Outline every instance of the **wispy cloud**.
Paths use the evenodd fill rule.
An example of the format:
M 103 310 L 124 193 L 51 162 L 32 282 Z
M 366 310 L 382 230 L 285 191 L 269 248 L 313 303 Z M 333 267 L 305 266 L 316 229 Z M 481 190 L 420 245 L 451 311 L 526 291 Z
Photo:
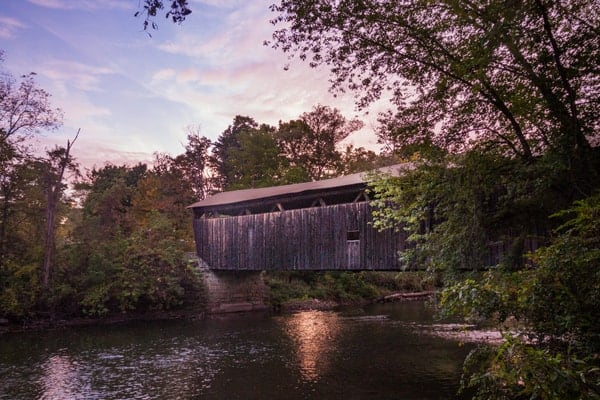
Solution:
M 266 3 L 258 2 L 241 3 L 238 8 L 231 8 L 229 13 L 224 18 L 224 24 L 203 34 L 195 33 L 189 30 L 179 33 L 174 40 L 158 45 L 160 50 L 173 54 L 185 56 L 221 67 L 241 64 L 250 61 L 255 61 L 269 56 L 269 49 L 262 45 L 265 39 L 269 39 L 271 32 L 271 26 L 269 22 L 271 15 Z
M 247 0 L 189 0 L 191 1 L 191 3 L 207 5 L 216 7 L 225 8 L 229 8 L 243 5 L 247 3 Z
M 0 16 L 0 38 L 6 38 L 4 39 L 14 38 L 17 31 L 21 29 L 25 28 L 25 24 L 17 19 L 9 17 Z
M 38 72 L 56 82 L 62 82 L 79 90 L 86 91 L 102 91 L 99 85 L 101 76 L 116 73 L 111 68 L 92 66 L 78 62 L 59 60 L 53 60 L 44 64 L 39 67 Z
M 129 9 L 133 8 L 131 3 L 135 3 L 121 0 L 26 0 L 31 3 L 42 7 L 54 9 L 67 10 L 85 10 L 90 11 L 102 9 Z
M 263 41 L 271 36 L 272 28 L 268 21 L 272 17 L 266 3 L 247 2 L 232 10 L 224 18 L 224 23 L 208 33 L 187 31 L 178 34 L 172 41 L 158 45 L 160 50 L 188 58 L 191 65 L 178 68 L 165 68 L 156 71 L 149 84 L 151 90 L 169 100 L 192 108 L 209 135 L 217 134 L 230 124 L 236 114 L 250 115 L 261 122 L 277 124 L 279 120 L 287 120 L 296 118 L 319 103 L 338 107 L 348 118 L 355 115 L 353 96 L 334 97 L 328 90 L 328 71 L 324 68 L 311 68 L 304 63 L 297 62 L 289 71 L 283 70 L 288 61 L 286 56 L 263 45 Z M 210 121 L 208 126 L 204 121 Z
M 138 151 L 128 151 L 121 148 L 118 144 L 112 143 L 103 144 L 98 142 L 93 133 L 84 127 L 81 131 L 80 135 L 75 144 L 72 151 L 73 156 L 80 167 L 80 171 L 83 175 L 88 171 L 94 168 L 100 168 L 107 164 L 122 165 L 134 165 L 140 162 L 151 164 L 154 158 L 152 152 Z M 36 154 L 40 156 L 44 155 L 46 151 L 52 149 L 56 146 L 62 146 L 66 145 L 67 140 L 72 140 L 76 131 L 72 129 L 63 134 L 42 136 L 36 139 Z

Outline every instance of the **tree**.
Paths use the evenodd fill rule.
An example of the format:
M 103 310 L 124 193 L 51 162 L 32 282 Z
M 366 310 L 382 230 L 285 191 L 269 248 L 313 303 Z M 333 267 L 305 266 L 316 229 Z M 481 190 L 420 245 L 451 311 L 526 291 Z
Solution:
M 351 144 L 346 146 L 343 153 L 341 153 L 341 159 L 339 165 L 338 173 L 341 175 L 345 175 L 355 173 L 368 171 L 377 167 L 382 159 L 374 152 L 361 147 L 356 148 Z
M 50 94 L 37 86 L 34 79 L 35 73 L 21 76 L 22 80 L 19 82 L 11 75 L 5 72 L 0 76 L 0 138 L 1 142 L 16 144 L 20 143 L 28 137 L 42 130 L 49 130 L 58 128 L 61 124 L 62 118 L 62 113 L 60 109 L 52 108 L 50 104 Z
M 186 207 L 198 199 L 186 175 L 188 171 L 179 163 L 181 155 L 174 158 L 167 155 L 156 154 L 153 168 L 137 181 L 135 190 L 132 197 L 131 208 L 128 212 L 133 216 L 134 230 L 147 225 L 149 219 L 155 214 L 159 214 L 166 218 L 173 227 L 173 231 L 181 242 L 188 244 L 192 241 L 193 235 L 189 221 L 189 212 Z M 187 250 L 191 250 L 191 246 Z
M 50 94 L 36 85 L 33 73 L 23 76 L 20 82 L 7 72 L 1 71 L 0 76 L 0 207 L 0 266 L 7 253 L 7 233 L 12 224 L 11 220 L 12 210 L 17 203 L 17 200 L 27 184 L 22 180 L 26 169 L 25 165 L 30 161 L 31 156 L 26 144 L 26 139 L 42 130 L 50 130 L 58 128 L 61 124 L 62 116 L 60 109 L 52 108 L 50 101 Z M 0 51 L 0 62 L 4 53 Z
M 211 193 L 213 188 L 210 176 L 210 151 L 212 143 L 208 138 L 200 135 L 199 129 L 188 127 L 187 143 L 185 146 L 185 152 L 173 159 L 173 166 L 180 169 L 183 177 L 195 195 L 196 200 L 201 200 Z
M 401 2 L 390 0 L 341 1 L 325 0 L 314 1 L 282 0 L 270 8 L 278 14 L 272 23 L 285 25 L 274 32 L 271 45 L 303 60 L 309 60 L 311 66 L 329 65 L 332 72 L 332 89 L 339 92 L 347 88 L 356 91 L 358 105 L 363 107 L 388 93 L 399 111 L 398 122 L 402 127 L 419 126 L 426 120 L 423 128 L 434 143 L 448 149 L 462 149 L 480 143 L 501 148 L 508 154 L 530 161 L 541 152 L 552 151 L 561 157 L 567 165 L 572 162 L 584 174 L 591 142 L 598 141 L 600 121 L 598 62 L 600 51 L 598 29 L 600 18 L 595 10 L 600 6 L 596 0 L 582 0 L 566 2 L 549 2 L 544 0 L 469 2 L 451 0 L 430 2 L 415 0 Z
M 231 148 L 227 162 L 230 167 L 229 185 L 228 189 L 241 189 L 272 186 L 285 183 L 289 183 L 284 179 L 286 159 L 281 156 L 275 140 L 273 136 L 274 128 L 263 124 L 260 128 L 241 132 L 238 137 L 239 147 Z
M 77 173 L 77 166 L 71 154 L 72 147 L 79 135 L 80 129 L 72 141 L 67 141 L 66 147 L 58 147 L 47 152 L 49 158 L 43 162 L 45 167 L 43 177 L 44 189 L 46 193 L 45 231 L 44 242 L 44 255 L 42 269 L 42 284 L 45 289 L 48 288 L 55 248 L 55 241 L 56 219 L 57 208 L 63 194 L 66 186 L 63 181 L 66 172 L 70 170 Z
M 82 206 L 83 218 L 84 223 L 79 227 L 81 231 L 76 234 L 81 237 L 87 237 L 91 240 L 97 240 L 125 236 L 131 232 L 134 224 L 129 214 L 138 182 L 144 178 L 148 171 L 147 165 L 140 163 L 132 167 L 118 166 L 108 164 L 99 169 L 93 169 L 88 173 L 85 181 L 76 185 L 76 189 L 83 193 L 84 201 Z
M 312 111 L 303 113 L 299 119 L 280 124 L 275 136 L 279 147 L 292 166 L 305 169 L 311 180 L 319 180 L 336 174 L 336 168 L 340 160 L 341 156 L 336 147 L 341 141 L 364 125 L 358 120 L 347 120 L 337 109 L 317 104 Z
M 221 134 L 213 146 L 212 156 L 210 162 L 215 174 L 214 181 L 214 185 L 217 190 L 226 190 L 230 186 L 233 173 L 232 167 L 229 163 L 229 157 L 232 150 L 240 147 L 239 136 L 242 132 L 246 132 L 258 128 L 258 124 L 253 118 L 246 116 L 241 116 L 237 115 L 234 119 L 233 123 Z

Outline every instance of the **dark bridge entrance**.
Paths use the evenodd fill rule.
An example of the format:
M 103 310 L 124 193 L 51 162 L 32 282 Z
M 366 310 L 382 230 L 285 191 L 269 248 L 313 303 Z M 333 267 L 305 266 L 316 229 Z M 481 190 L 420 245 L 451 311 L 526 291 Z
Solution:
M 403 266 L 398 259 L 398 252 L 405 249 L 405 233 L 391 230 L 379 232 L 372 227 L 371 209 L 365 191 L 366 187 L 365 174 L 361 173 L 322 181 L 266 188 L 225 192 L 217 194 L 190 206 L 194 212 L 194 230 L 197 254 L 212 270 L 256 271 L 269 270 L 401 270 Z M 396 175 L 406 165 L 399 165 L 382 169 Z

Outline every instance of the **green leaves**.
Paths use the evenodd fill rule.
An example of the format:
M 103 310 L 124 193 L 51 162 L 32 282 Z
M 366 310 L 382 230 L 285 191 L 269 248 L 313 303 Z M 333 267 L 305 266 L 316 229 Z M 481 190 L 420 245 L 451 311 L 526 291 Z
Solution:
M 517 320 L 520 333 L 519 337 L 505 336 L 505 343 L 498 348 L 485 350 L 486 357 L 473 356 L 465 363 L 465 387 L 476 388 L 477 398 L 486 399 L 519 396 L 548 399 L 561 398 L 599 398 L 600 371 L 596 355 L 600 350 L 600 318 L 597 311 L 600 307 L 600 240 L 598 234 L 598 218 L 593 217 L 600 211 L 600 196 L 597 194 L 574 203 L 572 207 L 556 214 L 560 216 L 571 215 L 570 219 L 559 228 L 560 234 L 549 246 L 538 249 L 533 256 L 535 267 L 520 271 L 494 269 L 486 272 L 482 280 L 467 279 L 450 286 L 444 290 L 440 304 L 446 314 L 482 318 L 493 321 L 500 330 L 509 318 Z
M 576 354 L 553 353 L 546 348 L 541 348 L 525 341 L 521 338 L 506 334 L 502 345 L 495 349 L 487 346 L 476 349 L 468 356 L 465 362 L 462 389 L 474 389 L 474 399 L 508 399 L 519 398 L 542 399 L 599 399 L 600 371 L 592 357 L 579 358 Z
M 517 332 L 498 348 L 480 348 L 466 360 L 463 387 L 480 399 L 542 398 L 546 399 L 579 398 L 598 398 L 600 369 L 596 355 L 600 350 L 600 230 L 600 194 L 595 194 L 569 204 L 575 193 L 569 170 L 557 162 L 555 157 L 547 155 L 530 164 L 487 151 L 472 150 L 459 156 L 447 156 L 445 160 L 417 159 L 413 170 L 400 177 L 375 177 L 371 183 L 375 219 L 374 225 L 381 229 L 405 229 L 412 246 L 401 254 L 409 265 L 427 266 L 430 271 L 444 271 L 445 285 L 439 304 L 441 314 L 492 325 L 502 332 Z M 550 243 L 534 251 L 545 242 L 540 238 L 545 236 Z
M 567 160 L 588 158 L 589 143 L 597 142 L 599 106 L 596 100 L 599 88 L 597 77 L 599 47 L 597 27 L 600 22 L 592 10 L 598 7 L 596 0 L 583 0 L 564 3 L 535 1 L 516 2 L 494 1 L 479 2 L 435 1 L 315 1 L 281 0 L 270 8 L 277 14 L 272 23 L 282 25 L 273 34 L 272 46 L 308 62 L 312 65 L 327 65 L 330 69 L 333 92 L 355 91 L 358 107 L 365 107 L 382 97 L 384 93 L 391 93 L 396 125 L 393 129 L 407 142 L 427 140 L 450 151 L 461 151 L 476 144 L 497 148 L 502 152 L 530 161 L 541 152 L 552 151 Z

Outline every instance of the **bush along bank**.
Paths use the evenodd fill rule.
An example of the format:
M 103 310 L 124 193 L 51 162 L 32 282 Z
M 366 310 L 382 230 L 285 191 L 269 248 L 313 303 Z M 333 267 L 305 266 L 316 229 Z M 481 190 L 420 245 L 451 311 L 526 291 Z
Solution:
M 363 271 L 359 272 L 337 271 L 318 272 L 310 271 L 273 271 L 266 274 L 265 279 L 270 291 L 269 301 L 275 310 L 290 310 L 306 308 L 331 308 L 338 305 L 371 302 L 386 299 L 390 301 L 395 300 L 391 296 L 397 295 L 396 300 L 403 300 L 402 293 L 433 292 L 440 284 L 439 279 L 434 275 L 423 271 L 385 272 Z

